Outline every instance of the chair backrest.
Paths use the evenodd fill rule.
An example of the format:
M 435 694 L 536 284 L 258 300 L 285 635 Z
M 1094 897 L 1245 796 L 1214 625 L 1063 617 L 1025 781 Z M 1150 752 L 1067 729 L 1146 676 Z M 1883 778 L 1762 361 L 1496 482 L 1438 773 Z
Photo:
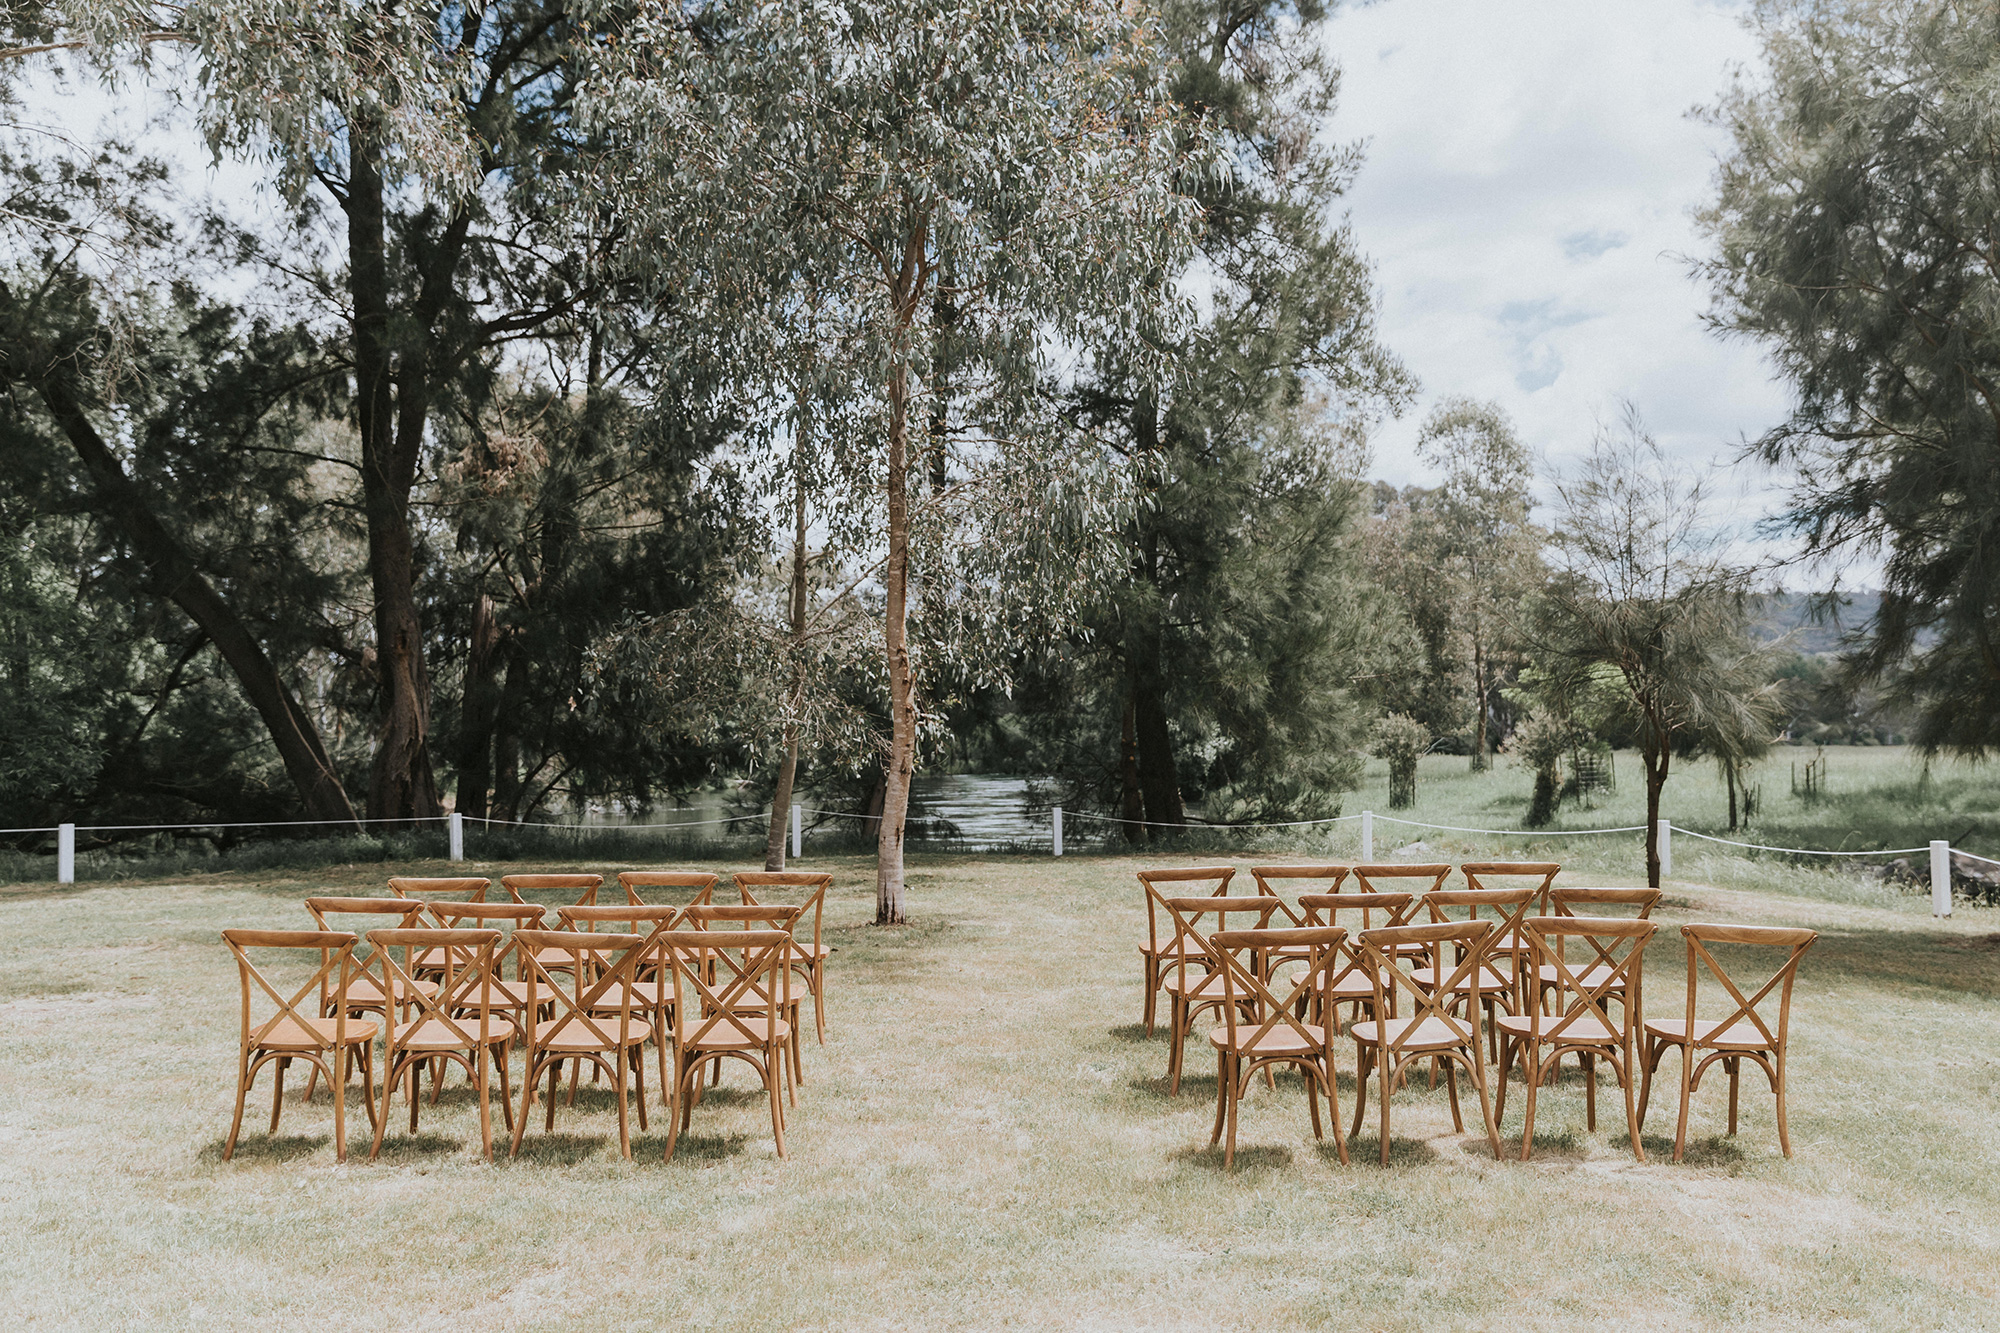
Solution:
M 254 1033 L 288 1017 L 303 1031 L 315 1031 L 318 1001 L 313 1002 L 310 1016 L 299 1006 L 331 985 L 333 995 L 341 998 L 356 969 L 353 950 L 359 938 L 354 932 L 318 930 L 306 931 L 227 929 L 220 935 L 238 963 L 241 994 L 241 1041 L 247 1049 Z M 303 984 L 286 996 L 248 956 L 250 950 L 310 951 L 318 955 L 319 964 Z M 348 1018 L 345 1004 L 335 1004 L 332 1016 L 338 1045 L 345 1043 Z M 256 1019 L 254 998 L 261 993 L 275 1005 L 268 1018 Z
M 1644 948 L 1658 930 L 1657 923 L 1635 918 L 1556 915 L 1528 918 L 1522 926 L 1537 964 L 1551 970 L 1542 974 L 1555 993 L 1554 1011 L 1546 1014 L 1542 1002 L 1528 1005 L 1531 1040 L 1559 1043 L 1570 1028 L 1593 1021 L 1617 1036 L 1621 1049 L 1630 1045 L 1642 1006 L 1642 965 Z M 1586 943 L 1591 955 L 1576 967 L 1568 961 L 1567 942 L 1573 939 Z M 1608 996 L 1619 996 L 1619 1021 L 1614 1024 L 1604 1003 Z
M 522 929 L 537 930 L 545 928 L 546 907 L 533 903 L 435 902 L 428 905 L 428 911 L 441 927 L 451 929 L 486 928 L 503 930 L 504 942 L 494 954 L 494 975 L 498 977 L 509 959 L 517 956 L 518 946 L 515 936 Z
M 744 906 L 757 906 L 792 900 L 788 890 L 800 891 L 796 901 L 801 908 L 801 919 L 809 912 L 811 919 L 811 944 L 816 952 L 821 943 L 824 901 L 832 880 L 831 874 L 821 872 L 771 871 L 736 872 L 733 878 Z M 795 924 L 791 929 L 797 934 L 801 926 Z
M 1720 1032 L 1747 1022 L 1774 1048 L 1782 1046 L 1788 1038 L 1789 1010 L 1794 981 L 1802 957 L 1817 939 L 1817 932 L 1804 928 L 1763 927 L 1689 922 L 1681 928 L 1688 948 L 1687 1032 L 1692 1038 L 1696 1031 L 1696 997 L 1700 970 L 1706 970 L 1723 986 L 1733 1006 L 1715 1031 Z M 1785 951 L 1761 985 L 1747 995 L 1715 955 L 1716 945 L 1739 946 Z M 1770 1010 L 1774 991 L 1777 1011 L 1774 1024 Z
M 1172 923 L 1163 906 L 1166 898 L 1172 896 L 1190 896 L 1193 889 L 1206 888 L 1210 896 L 1226 896 L 1236 868 L 1227 866 L 1143 869 L 1136 873 L 1145 895 L 1148 916 L 1148 947 L 1157 954 L 1162 947 L 1161 926 L 1163 918 L 1172 939 Z
M 696 1046 L 717 1041 L 760 1046 L 789 1007 L 792 970 L 788 963 L 792 934 L 782 930 L 723 931 L 700 929 L 667 931 L 659 936 L 673 976 L 678 1040 Z M 751 1024 L 760 1018 L 765 1025 L 761 1032 Z
M 1453 867 L 1449 863 L 1373 864 L 1357 864 L 1350 868 L 1354 882 L 1352 891 L 1366 893 L 1409 892 L 1417 896 L 1442 888 Z
M 1483 958 L 1496 927 L 1491 920 L 1449 920 L 1435 923 L 1364 930 L 1355 937 L 1361 964 L 1373 983 L 1374 1013 L 1382 1018 L 1382 1047 L 1388 1059 L 1417 1034 L 1421 1020 L 1434 1018 L 1444 1023 L 1458 1044 L 1471 1046 L 1475 1063 L 1483 1068 L 1483 1049 L 1478 1039 L 1481 994 L 1485 990 Z M 1400 950 L 1412 944 L 1442 955 L 1448 945 L 1460 960 L 1449 974 L 1441 966 L 1436 987 L 1428 986 L 1396 964 Z M 1468 996 L 1469 1003 L 1459 1005 L 1460 998 Z M 1409 996 L 1408 1008 L 1399 998 Z M 1384 1068 L 1395 1067 L 1391 1058 Z
M 1189 897 L 1168 897 L 1161 900 L 1174 929 L 1170 942 L 1171 960 L 1185 995 L 1187 969 L 1192 966 L 1206 972 L 1214 966 L 1206 938 L 1215 931 L 1228 929 L 1230 916 L 1253 918 L 1248 929 L 1267 929 L 1273 914 L 1282 911 L 1282 901 L 1273 897 L 1209 895 Z M 1212 924 L 1203 922 L 1208 917 L 1214 917 Z
M 1424 895 L 1422 902 L 1432 923 L 1457 920 L 1494 922 L 1495 929 L 1481 944 L 1482 955 L 1502 947 L 1526 953 L 1528 946 L 1519 932 L 1523 921 L 1536 900 L 1538 891 L 1530 887 L 1513 888 L 1449 890 L 1438 889 Z M 1462 915 L 1455 913 L 1454 909 L 1462 909 Z
M 426 904 L 419 900 L 400 897 L 377 898 L 316 896 L 304 899 L 304 905 L 321 931 L 336 929 L 330 918 L 382 917 L 401 928 L 416 928 L 426 911 Z M 384 987 L 383 994 L 387 996 L 388 977 L 371 944 L 367 953 L 357 955 L 353 976 L 348 978 L 349 985 L 355 977 L 368 976 Z M 330 978 L 322 987 L 322 1004 L 330 1004 L 334 995 Z M 366 923 L 355 922 L 358 936 L 370 931 Z
M 1214 931 L 1203 940 L 1213 966 L 1222 978 L 1220 1008 L 1231 1049 L 1253 1049 L 1279 1027 L 1297 1035 L 1310 1050 L 1324 1050 L 1331 1031 L 1329 1027 L 1308 1025 L 1300 1015 L 1326 1015 L 1327 988 L 1337 969 L 1347 963 L 1342 947 L 1348 932 L 1339 927 L 1288 927 Z M 1263 961 L 1282 949 L 1305 961 L 1305 972 L 1292 981 L 1282 999 L 1266 980 Z M 1248 1031 L 1243 1046 L 1239 1046 L 1239 1030 Z M 1321 1003 L 1301 1004 L 1314 997 Z
M 647 901 L 638 891 L 643 888 L 663 888 L 691 891 L 688 900 L 674 904 L 681 907 L 710 903 L 718 878 L 715 874 L 704 872 L 678 871 L 628 871 L 617 874 L 618 881 L 627 896 L 629 905 L 646 905 Z
M 502 876 L 501 884 L 515 903 L 525 903 L 530 900 L 523 896 L 524 892 L 536 894 L 541 897 L 549 897 L 549 891 L 576 893 L 575 906 L 594 905 L 597 892 L 602 883 L 602 877 L 594 874 L 565 874 L 527 874 Z
M 557 908 L 557 915 L 565 931 L 586 933 L 605 928 L 648 934 L 661 929 L 671 929 L 683 913 L 683 909 L 669 904 L 642 904 L 635 905 L 584 905 Z
M 491 880 L 478 877 L 392 877 L 387 881 L 390 891 L 397 896 L 428 901 L 448 900 L 483 902 Z
M 1555 879 L 1561 869 L 1560 863 L 1516 861 L 1491 861 L 1487 862 L 1466 862 L 1460 867 L 1468 889 L 1479 890 L 1521 886 L 1525 880 L 1536 894 L 1531 915 L 1546 915 L 1548 911 L 1548 895 Z
M 408 1030 L 431 1019 L 444 1024 L 453 1037 L 469 1047 L 478 1045 L 488 1016 L 508 1009 L 507 1001 L 494 989 L 496 954 L 503 935 L 496 929 L 387 928 L 370 931 L 367 937 L 393 981 L 400 982 L 414 1010 L 402 1027 Z M 434 994 L 415 983 L 413 961 L 419 949 L 443 958 L 443 975 Z M 386 1040 L 394 1043 L 404 1005 L 387 1005 L 384 1014 Z M 476 1017 L 470 1031 L 460 1022 L 469 1012 Z
M 689 907 L 683 914 L 684 928 L 697 930 L 714 929 L 717 922 L 734 922 L 736 930 L 777 929 L 791 931 L 806 909 L 804 904 L 773 902 L 744 904 L 702 904 Z
M 1408 923 L 1420 900 L 1408 893 L 1337 893 L 1305 894 L 1299 900 L 1307 926 L 1342 925 L 1341 914 L 1359 914 L 1358 927 L 1350 920 L 1347 924 L 1349 930 L 1400 926 Z
M 1251 870 L 1258 896 L 1283 898 L 1280 888 L 1290 888 L 1302 897 L 1307 894 L 1331 894 L 1339 892 L 1341 884 L 1351 872 L 1351 867 L 1343 864 L 1252 866 Z M 1293 911 L 1288 905 L 1284 912 L 1297 924 L 1306 924 L 1304 913 Z
M 626 932 L 575 932 L 517 929 L 514 941 L 526 970 L 527 1010 L 532 1015 L 544 1004 L 554 1007 L 550 1027 L 529 1026 L 536 1040 L 547 1040 L 542 1034 L 573 1033 L 578 1026 L 602 1049 L 615 1049 L 630 1030 L 634 998 L 631 982 L 648 943 L 659 933 L 644 935 Z M 546 958 L 551 954 L 565 956 L 568 968 L 551 967 Z M 617 958 L 610 966 L 601 966 L 607 954 Z M 607 1027 L 615 1013 L 617 1029 Z
M 1604 915 L 1602 909 L 1609 907 L 1631 907 L 1636 909 L 1635 919 L 1646 920 L 1663 896 L 1659 890 L 1644 888 L 1573 887 L 1553 889 L 1549 895 L 1549 903 L 1557 916 Z M 1586 909 L 1581 913 L 1573 910 L 1580 907 Z

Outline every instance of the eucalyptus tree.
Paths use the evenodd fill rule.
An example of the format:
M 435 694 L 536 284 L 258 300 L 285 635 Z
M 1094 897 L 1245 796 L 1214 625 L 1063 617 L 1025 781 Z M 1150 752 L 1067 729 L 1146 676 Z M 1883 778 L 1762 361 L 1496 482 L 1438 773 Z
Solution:
M 1713 113 L 1735 139 L 1704 222 L 1716 250 L 1702 268 L 1714 286 L 1714 325 L 1763 344 L 1797 396 L 1792 413 L 1755 443 L 1755 451 L 1793 478 L 1788 519 L 1814 556 L 1881 558 L 1883 598 L 1852 661 L 1862 678 L 1896 677 L 1896 693 L 1916 705 L 1918 743 L 1978 756 L 2000 741 L 2000 277 L 2000 179 L 1993 170 L 1993 145 L 2000 140 L 2000 5 L 1988 0 L 1826 0 L 1761 5 L 1756 13 L 1767 76 L 1739 80 Z
M 1648 884 L 1659 887 L 1658 825 L 1663 791 L 1676 754 L 1708 736 L 1768 737 L 1780 707 L 1767 667 L 1767 652 L 1749 637 L 1749 573 L 1729 562 L 1700 482 L 1684 480 L 1629 406 L 1620 433 L 1600 430 L 1585 461 L 1573 475 L 1558 480 L 1559 512 L 1551 537 L 1552 576 L 1540 599 L 1534 648 L 1546 695 L 1590 690 L 1606 667 L 1617 672 L 1623 686 L 1623 704 L 1646 776 Z
M 1087 475 L 1061 454 L 1069 434 L 1035 401 L 1053 342 L 1156 342 L 1187 231 L 1187 201 L 1169 186 L 1176 155 L 1159 86 L 1148 82 L 1147 32 L 1116 4 L 1015 0 L 992 3 L 878 0 L 872 3 L 714 4 L 693 13 L 643 10 L 601 58 L 592 124 L 632 154 L 630 167 L 608 172 L 636 240 L 670 268 L 681 259 L 720 285 L 735 271 L 762 275 L 781 295 L 817 291 L 859 328 L 854 364 L 880 396 L 881 432 L 862 439 L 826 439 L 827 447 L 860 451 L 880 499 L 872 555 L 882 599 L 882 651 L 891 722 L 878 853 L 877 921 L 903 920 L 903 832 L 920 730 L 914 612 L 937 634 L 963 624 L 969 609 L 949 604 L 955 591 L 991 592 L 996 581 L 912 569 L 912 554 L 931 531 L 972 570 L 980 559 L 1050 554 L 1051 537 L 1091 535 L 1086 523 L 1056 534 L 1022 518 Z M 940 295 L 956 309 L 953 398 L 960 436 L 960 477 L 946 472 L 929 498 L 910 482 L 922 458 Z M 1031 602 L 1001 594 L 1000 625 L 1035 610 Z M 1054 577 L 1078 565 L 1021 559 Z

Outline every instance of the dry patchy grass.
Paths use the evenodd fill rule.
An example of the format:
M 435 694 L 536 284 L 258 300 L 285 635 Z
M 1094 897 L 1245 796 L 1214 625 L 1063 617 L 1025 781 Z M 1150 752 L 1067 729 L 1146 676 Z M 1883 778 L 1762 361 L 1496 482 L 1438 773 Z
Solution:
M 789 1125 L 790 1162 L 774 1158 L 761 1097 L 711 1096 L 673 1164 L 663 1164 L 659 1121 L 622 1162 L 607 1097 L 587 1095 L 513 1162 L 482 1163 L 469 1098 L 449 1091 L 415 1142 L 391 1136 L 382 1163 L 335 1165 L 326 1103 L 288 1106 L 282 1136 L 265 1140 L 255 1098 L 236 1161 L 218 1160 L 229 1117 L 236 978 L 215 932 L 227 925 L 302 926 L 304 893 L 378 891 L 381 867 L 13 894 L 0 910 L 0 1282 L 14 1327 L 280 1327 L 373 1322 L 394 1328 L 1195 1327 L 1991 1327 L 2000 1241 L 2000 914 L 1966 913 L 1948 924 L 1853 895 L 1678 883 L 1662 916 L 1812 925 L 1823 933 L 1799 988 L 1792 1162 L 1777 1155 L 1768 1094 L 1746 1094 L 1742 1136 L 1721 1139 L 1724 1089 L 1713 1083 L 1697 1098 L 1690 1163 L 1666 1164 L 1673 1108 L 1656 1100 L 1645 1167 L 1632 1163 L 1616 1109 L 1586 1134 L 1577 1074 L 1541 1104 L 1536 1161 L 1494 1163 L 1481 1138 L 1453 1133 L 1442 1089 L 1399 1096 L 1391 1169 L 1376 1167 L 1371 1127 L 1347 1168 L 1311 1137 L 1296 1081 L 1254 1092 L 1244 1108 L 1235 1174 L 1207 1146 L 1213 1075 L 1164 1095 L 1165 1039 L 1140 1037 L 1136 954 L 1144 916 L 1129 860 L 922 860 L 912 878 L 910 928 L 875 930 L 867 863 L 835 863 L 829 1045 L 807 1048 L 807 1087 Z M 1649 954 L 1654 1005 L 1679 982 L 1680 948 L 1671 930 Z M 1519 1135 L 1521 1098 L 1513 1097 L 1502 1129 Z

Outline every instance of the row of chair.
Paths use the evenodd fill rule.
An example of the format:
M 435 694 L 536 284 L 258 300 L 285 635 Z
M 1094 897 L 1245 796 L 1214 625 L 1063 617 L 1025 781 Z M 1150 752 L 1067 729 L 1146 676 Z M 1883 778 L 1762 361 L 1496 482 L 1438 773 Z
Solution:
M 1169 1091 L 1177 1094 L 1186 1040 L 1199 1013 L 1219 1019 L 1209 1038 L 1218 1055 L 1218 1104 L 1211 1144 L 1228 1135 L 1224 1161 L 1232 1165 L 1237 1105 L 1254 1073 L 1292 1065 L 1305 1077 L 1312 1128 L 1321 1135 L 1318 1096 L 1327 1095 L 1339 1133 L 1332 1050 L 1340 1033 L 1339 1008 L 1351 1009 L 1346 1033 L 1356 1044 L 1357 1102 L 1351 1135 L 1359 1132 L 1371 1073 L 1380 1072 L 1381 1157 L 1388 1163 L 1390 1099 L 1414 1061 L 1443 1067 L 1456 1127 L 1463 1131 L 1456 1076 L 1461 1068 L 1473 1078 L 1496 1158 L 1509 1069 L 1519 1064 L 1528 1094 L 1520 1157 L 1529 1157 L 1537 1095 L 1571 1054 L 1585 1066 L 1589 1128 L 1595 1129 L 1595 1063 L 1605 1060 L 1624 1090 L 1632 1150 L 1644 1162 L 1640 1136 L 1658 1063 L 1670 1049 L 1682 1052 L 1681 1104 L 1674 1158 L 1684 1156 L 1690 1098 L 1706 1068 L 1721 1060 L 1731 1079 L 1729 1132 L 1735 1133 L 1740 1065 L 1747 1059 L 1766 1073 L 1775 1097 L 1780 1145 L 1789 1157 L 1785 1071 L 1793 981 L 1802 956 L 1817 936 L 1810 930 L 1699 924 L 1682 927 L 1689 961 L 1684 1017 L 1649 1020 L 1644 1016 L 1641 959 L 1658 926 L 1647 919 L 1661 896 L 1653 889 L 1552 888 L 1559 864 L 1481 861 L 1460 866 L 1467 888 L 1445 889 L 1452 865 L 1255 867 L 1253 893 L 1230 895 L 1231 866 L 1140 871 L 1152 929 L 1142 950 L 1149 1034 L 1159 993 L 1170 998 Z M 1780 950 L 1781 961 L 1747 994 L 1715 954 L 1725 944 Z M 1704 973 L 1718 982 L 1735 1006 L 1722 1018 L 1697 1018 L 1697 992 Z M 1486 1075 L 1488 1051 L 1501 1075 L 1495 1107 Z M 1304 882 L 1311 889 L 1287 903 L 1277 887 Z M 1400 883 L 1422 891 L 1389 892 Z M 1631 917 L 1601 915 L 1623 907 Z
M 718 1081 L 723 1060 L 742 1059 L 757 1073 L 770 1099 L 776 1150 L 785 1156 L 780 1081 L 793 1106 L 803 1077 L 798 1009 L 804 994 L 811 994 L 823 1044 L 825 958 L 820 919 L 830 875 L 748 872 L 735 876 L 741 904 L 714 904 L 715 875 L 697 872 L 625 872 L 626 905 L 599 905 L 595 875 L 519 875 L 501 880 L 511 902 L 487 902 L 484 878 L 392 879 L 388 898 L 314 897 L 304 903 L 319 929 L 308 931 L 231 930 L 222 935 L 238 962 L 243 1001 L 236 1109 L 223 1156 L 233 1155 L 251 1084 L 265 1066 L 274 1067 L 271 1133 L 278 1129 L 286 1067 L 297 1058 L 311 1070 L 305 1098 L 321 1075 L 334 1087 L 336 1156 L 346 1158 L 344 1085 L 358 1067 L 379 1156 L 394 1087 L 406 1083 L 412 1134 L 418 1126 L 417 1076 L 428 1067 L 435 1103 L 444 1069 L 456 1064 L 476 1089 L 484 1153 L 492 1157 L 488 1069 L 497 1073 L 512 1152 L 519 1153 L 536 1087 L 549 1076 L 546 1129 L 553 1129 L 557 1089 L 564 1064 L 571 1070 L 571 1101 L 582 1065 L 611 1080 L 619 1115 L 621 1153 L 630 1157 L 628 1086 L 636 1091 L 641 1131 L 647 1127 L 642 1054 L 648 1040 L 657 1050 L 662 1094 L 671 1118 L 665 1154 L 670 1159 L 709 1070 Z M 249 957 L 252 950 L 291 949 L 318 955 L 318 967 L 288 995 Z M 517 1041 L 527 1053 L 520 1116 L 512 1112 L 508 1059 Z M 545 928 L 549 909 L 523 895 L 575 890 L 577 902 L 554 909 L 558 929 Z M 375 1100 L 374 1044 L 379 1032 L 385 1049 L 379 1112 Z M 683 891 L 685 903 L 648 903 L 640 889 Z M 368 916 L 394 923 L 364 932 L 334 928 Z M 785 889 L 799 901 L 771 901 Z

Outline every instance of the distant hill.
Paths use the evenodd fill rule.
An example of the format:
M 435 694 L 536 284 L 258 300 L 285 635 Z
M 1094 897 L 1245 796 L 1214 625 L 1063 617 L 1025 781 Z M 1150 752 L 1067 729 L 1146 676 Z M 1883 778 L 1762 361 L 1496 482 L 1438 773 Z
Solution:
M 1758 614 L 1753 618 L 1752 631 L 1760 640 L 1767 642 L 1790 636 L 1789 644 L 1798 652 L 1807 656 L 1841 652 L 1843 636 L 1863 628 L 1873 616 L 1880 602 L 1880 592 L 1862 591 L 1844 595 L 1837 617 L 1816 621 L 1811 613 L 1811 595 L 1799 593 L 1780 593 L 1763 596 Z

